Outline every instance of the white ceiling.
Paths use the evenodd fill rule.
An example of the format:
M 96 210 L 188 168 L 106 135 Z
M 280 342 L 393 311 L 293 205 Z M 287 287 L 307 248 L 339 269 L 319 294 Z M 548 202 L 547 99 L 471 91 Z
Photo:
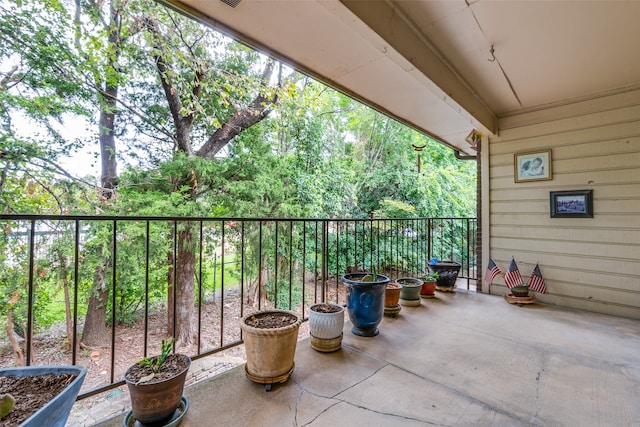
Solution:
M 602 0 L 598 1 L 502 0 L 240 0 L 235 8 L 217 0 L 160 0 L 208 23 L 218 30 L 272 55 L 467 154 L 475 154 L 464 138 L 473 128 L 485 133 L 498 133 L 497 118 L 520 112 L 640 86 L 640 1 Z

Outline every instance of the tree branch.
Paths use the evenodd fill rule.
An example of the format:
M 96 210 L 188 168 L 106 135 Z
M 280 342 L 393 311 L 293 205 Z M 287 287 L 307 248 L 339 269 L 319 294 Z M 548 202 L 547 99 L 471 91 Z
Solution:
M 235 111 L 227 121 L 213 133 L 201 148 L 197 151 L 197 155 L 204 158 L 212 158 L 219 152 L 236 136 L 246 129 L 257 123 L 266 117 L 272 110 L 273 105 L 277 104 L 278 96 L 276 93 L 270 94 L 261 90 L 251 103 L 243 109 Z M 265 66 L 262 76 L 262 83 L 266 88 L 273 74 L 275 63 L 273 60 L 269 60 Z
M 181 113 L 183 105 L 182 104 L 179 91 L 174 87 L 173 80 L 171 76 L 172 71 L 170 65 L 162 53 L 163 49 L 158 40 L 163 38 L 157 23 L 148 17 L 145 21 L 146 27 L 156 36 L 156 40 L 154 44 L 154 48 L 158 53 L 154 55 L 157 70 L 159 74 L 161 83 L 166 97 L 176 130 L 175 141 L 179 150 L 186 153 L 189 157 L 193 154 L 188 136 L 190 132 L 191 121 L 185 119 Z

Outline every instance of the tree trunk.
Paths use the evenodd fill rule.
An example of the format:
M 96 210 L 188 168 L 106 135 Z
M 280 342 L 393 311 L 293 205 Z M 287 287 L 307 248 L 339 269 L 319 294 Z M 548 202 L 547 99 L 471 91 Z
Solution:
M 169 266 L 168 270 L 167 279 L 168 286 L 167 297 L 167 332 L 169 336 L 173 337 L 175 336 L 174 323 L 174 300 L 175 302 L 173 287 L 175 279 L 175 271 L 174 266 L 175 262 L 174 258 L 176 254 L 172 251 L 167 254 L 167 261 Z
M 69 349 L 73 346 L 73 322 L 71 310 L 71 306 L 70 295 L 67 276 L 65 275 L 63 279 L 64 294 L 65 302 L 65 321 L 66 325 L 67 347 Z
M 5 327 L 6 332 L 14 352 L 14 358 L 16 366 L 23 366 L 26 364 L 25 357 L 25 353 L 17 339 L 14 330 L 15 324 L 14 326 L 13 315 L 12 310 L 7 310 L 7 323 Z
M 109 65 L 104 71 L 106 76 L 102 85 L 98 80 L 96 86 L 104 85 L 102 89 L 98 94 L 98 99 L 100 103 L 99 130 L 99 140 L 101 156 L 101 199 L 105 201 L 114 197 L 118 182 L 115 133 L 118 92 L 117 64 L 120 53 L 122 39 L 120 31 L 122 15 L 112 2 L 110 6 L 110 20 L 108 26 L 108 44 L 114 54 L 108 59 Z M 96 268 L 93 287 L 89 297 L 88 307 L 83 334 L 83 344 L 99 346 L 107 344 L 110 339 L 106 329 L 106 321 L 107 299 L 110 292 L 106 288 L 104 277 L 104 266 L 108 265 L 109 261 L 105 259 L 103 265 Z
M 174 317 L 174 306 L 175 308 L 175 334 L 169 334 L 176 337 L 176 346 L 188 346 L 197 342 L 198 327 L 195 306 L 195 252 L 193 223 L 185 223 L 178 233 L 177 257 L 175 265 L 175 286 L 175 304 L 173 299 L 174 295 L 174 281 L 169 282 L 168 293 L 169 331 L 173 333 Z
M 180 75 L 180 69 L 172 61 L 172 55 L 167 54 L 167 36 L 163 34 L 158 22 L 151 17 L 147 17 L 144 22 L 145 26 L 155 37 L 155 47 L 154 60 L 171 114 L 175 130 L 174 139 L 176 150 L 189 157 L 194 156 L 211 159 L 231 141 L 235 136 L 264 119 L 273 109 L 278 100 L 277 92 L 259 90 L 254 99 L 248 105 L 233 112 L 226 123 L 213 132 L 197 152 L 193 149 L 191 133 L 196 115 L 191 109 L 183 106 L 196 103 L 202 94 L 202 86 L 208 64 L 193 62 L 193 79 L 190 83 L 191 91 L 181 91 L 175 83 L 176 77 Z M 194 294 L 195 262 L 196 258 L 193 237 L 193 224 L 187 224 L 177 233 L 178 246 L 175 265 L 175 280 L 169 282 L 168 309 L 168 329 L 176 339 L 176 345 L 189 345 L 196 342 L 197 332 L 196 313 L 194 307 Z M 262 73 L 262 82 L 267 88 L 275 67 L 275 61 L 268 60 Z M 196 188 L 189 179 L 177 178 L 176 191 L 184 191 L 181 184 L 189 185 L 190 196 L 194 201 L 196 197 Z M 172 300 L 175 292 L 175 302 Z
M 99 132 L 99 139 L 101 154 L 101 173 L 102 195 L 104 199 L 112 198 L 118 183 L 115 133 L 114 133 L 117 109 L 118 91 L 118 60 L 121 53 L 122 33 L 121 35 L 122 13 L 116 7 L 114 1 L 110 5 L 110 20 L 108 26 L 109 32 L 107 42 L 112 52 L 108 60 L 109 67 L 105 67 L 104 87 L 98 95 L 100 103 Z
M 108 302 L 109 292 L 105 279 L 105 267 L 102 265 L 98 265 L 95 270 L 94 277 L 94 282 L 88 305 L 82 337 L 83 344 L 92 347 L 99 347 L 109 345 L 109 332 L 106 326 L 106 315 Z
M 101 21 L 105 24 L 103 29 L 107 35 L 107 54 L 105 66 L 94 73 L 96 94 L 100 107 L 98 130 L 101 159 L 101 187 L 100 200 L 105 201 L 114 198 L 118 182 L 117 167 L 117 154 L 115 133 L 120 72 L 119 59 L 126 34 L 123 30 L 123 12 L 120 8 L 123 4 L 112 0 L 109 4 L 109 21 Z M 82 338 L 84 345 L 100 346 L 109 343 L 109 335 L 106 328 L 106 314 L 109 292 L 105 284 L 105 270 L 110 261 L 105 258 L 102 265 L 97 266 L 94 275 L 94 282 L 89 297 L 87 313 Z M 80 39 L 82 23 L 81 15 L 84 3 L 79 0 L 75 0 L 75 7 L 74 24 L 76 28 L 75 43 L 80 54 L 85 55 Z M 94 7 L 102 7 L 102 3 Z
M 71 348 L 73 341 L 73 322 L 71 308 L 71 303 L 68 278 L 69 274 L 69 267 L 67 263 L 67 259 L 59 248 L 56 253 L 60 270 L 60 276 L 62 281 L 64 294 L 66 334 L 68 348 Z
M 113 198 L 118 181 L 117 170 L 116 147 L 114 132 L 116 103 L 118 89 L 107 85 L 105 89 L 105 96 L 101 96 L 103 105 L 100 114 L 99 124 L 100 130 L 99 136 L 101 155 L 101 169 L 102 167 L 101 180 L 102 187 L 101 194 L 102 198 L 106 200 Z
M 262 304 L 262 300 L 267 301 L 270 299 L 268 293 L 268 284 L 270 277 L 270 271 L 267 266 L 269 261 L 269 256 L 265 254 L 263 255 L 262 268 L 260 272 L 260 279 L 258 282 L 257 299 L 259 304 Z

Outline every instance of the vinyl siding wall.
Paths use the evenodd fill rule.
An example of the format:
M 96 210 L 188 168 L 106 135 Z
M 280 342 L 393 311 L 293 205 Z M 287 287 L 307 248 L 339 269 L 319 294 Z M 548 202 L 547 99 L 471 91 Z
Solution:
M 504 273 L 513 256 L 526 282 L 534 266 L 539 264 L 548 289 L 547 294 L 534 294 L 539 302 L 640 319 L 640 89 L 500 119 L 498 136 L 489 138 L 488 176 L 482 178 L 489 181 L 488 228 L 483 234 L 489 237 L 484 253 L 483 266 L 491 256 Z M 550 218 L 549 191 L 582 190 L 593 189 L 594 218 Z M 552 149 L 553 180 L 519 183 L 514 182 L 514 153 L 534 151 Z M 501 273 L 490 288 L 492 294 L 508 293 Z M 489 291 L 489 286 L 485 283 L 482 291 Z

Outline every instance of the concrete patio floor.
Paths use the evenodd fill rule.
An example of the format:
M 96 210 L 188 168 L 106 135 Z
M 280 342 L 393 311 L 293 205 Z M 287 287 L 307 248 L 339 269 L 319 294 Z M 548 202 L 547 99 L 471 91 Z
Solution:
M 502 297 L 458 290 L 453 293 L 438 293 L 435 299 L 423 299 L 420 307 L 403 307 L 397 318 L 383 318 L 378 337 L 365 338 L 352 335 L 349 322 L 345 326 L 342 349 L 334 353 L 320 353 L 310 348 L 308 339 L 298 342 L 294 371 L 289 381 L 266 392 L 264 386 L 247 380 L 243 365 L 184 389 L 190 406 L 180 426 L 263 426 L 267 427 L 298 426 L 503 426 L 640 426 L 640 321 L 536 304 L 520 306 L 508 304 Z M 103 427 L 123 426 L 123 415 L 99 424 Z

